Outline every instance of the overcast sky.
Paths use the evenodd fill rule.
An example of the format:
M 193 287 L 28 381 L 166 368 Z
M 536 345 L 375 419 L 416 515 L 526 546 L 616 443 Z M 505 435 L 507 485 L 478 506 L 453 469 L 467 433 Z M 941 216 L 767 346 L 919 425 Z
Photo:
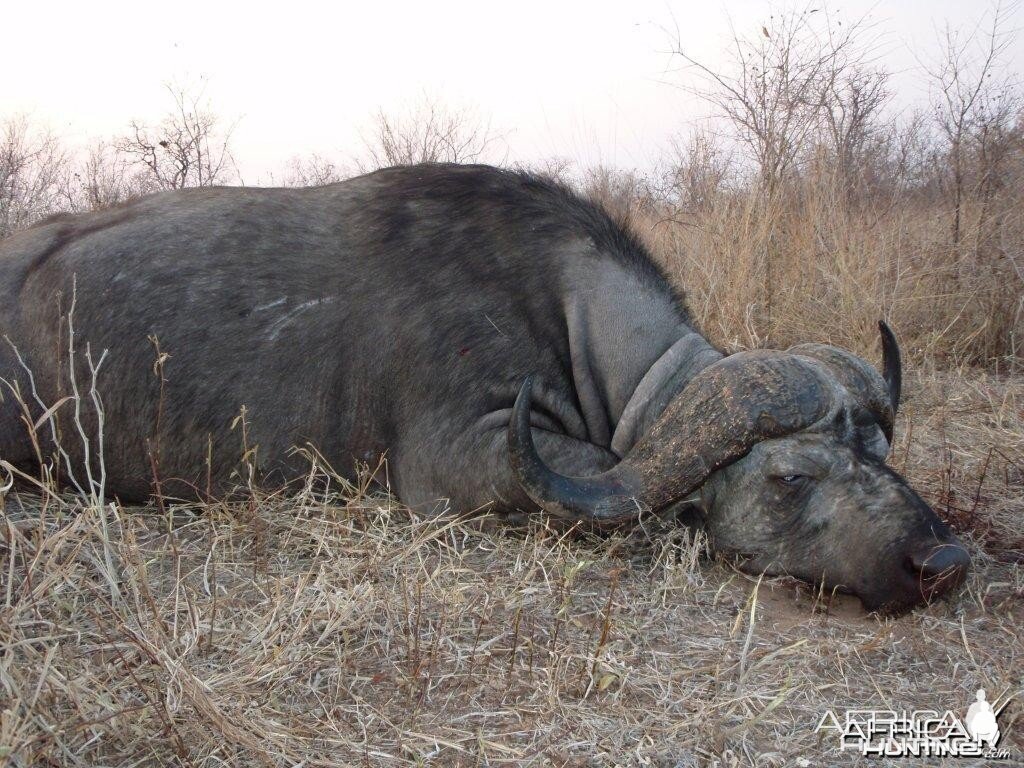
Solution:
M 210 103 L 226 121 L 238 120 L 232 145 L 246 183 L 268 182 L 294 156 L 315 153 L 343 161 L 358 154 L 377 108 L 400 114 L 426 95 L 456 107 L 471 108 L 503 138 L 499 154 L 507 160 L 531 162 L 554 155 L 585 164 L 600 162 L 621 167 L 651 167 L 671 137 L 707 111 L 676 86 L 689 76 L 668 53 L 677 25 L 683 45 L 708 62 L 723 60 L 730 20 L 738 29 L 757 31 L 776 5 L 750 0 L 575 2 L 333 2 L 224 3 L 216 2 L 30 2 L 8 0 L 2 13 L 4 71 L 0 101 L 0 117 L 21 112 L 52 127 L 74 144 L 123 132 L 129 120 L 155 120 L 171 106 L 163 84 L 205 82 Z M 876 25 L 885 64 L 895 72 L 901 105 L 924 99 L 928 91 L 916 60 L 934 55 L 938 30 L 946 23 L 968 31 L 989 6 L 963 0 L 902 0 L 884 3 L 856 1 L 829 3 L 830 13 L 843 20 L 868 16 Z M 1024 72 L 1024 41 L 1018 38 L 1010 55 L 1014 69 Z

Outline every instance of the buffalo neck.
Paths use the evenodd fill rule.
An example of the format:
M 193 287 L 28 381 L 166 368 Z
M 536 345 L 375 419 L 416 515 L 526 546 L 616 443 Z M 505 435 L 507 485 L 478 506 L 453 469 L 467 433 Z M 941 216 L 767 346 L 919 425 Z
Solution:
M 621 458 L 645 432 L 673 398 L 698 372 L 722 357 L 691 325 L 682 303 L 663 280 L 629 270 L 628 266 L 589 263 L 578 269 L 572 277 L 573 289 L 565 309 L 574 385 L 590 441 L 609 448 Z
M 689 327 L 651 366 L 636 385 L 634 392 L 618 420 L 610 445 L 611 450 L 621 458 L 626 455 L 636 442 L 646 433 L 676 395 L 683 390 L 700 371 L 722 358 L 723 354 L 710 345 L 705 338 Z

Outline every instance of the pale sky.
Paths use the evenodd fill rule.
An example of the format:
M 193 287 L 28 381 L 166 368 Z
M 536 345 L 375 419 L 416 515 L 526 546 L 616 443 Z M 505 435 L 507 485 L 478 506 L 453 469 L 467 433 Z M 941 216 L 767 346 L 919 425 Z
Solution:
M 155 121 L 171 106 L 163 84 L 207 82 L 206 93 L 215 111 L 227 121 L 238 120 L 232 144 L 245 183 L 268 183 L 294 157 L 315 153 L 343 162 L 358 154 L 377 108 L 399 114 L 427 96 L 456 107 L 472 109 L 503 137 L 498 160 L 532 162 L 557 155 L 585 165 L 598 162 L 619 167 L 651 167 L 673 136 L 707 111 L 675 85 L 689 76 L 668 53 L 676 25 L 684 45 L 708 62 L 722 61 L 730 20 L 738 29 L 756 31 L 777 5 L 755 0 L 622 0 L 618 2 L 398 2 L 314 3 L 297 0 L 271 3 L 175 2 L 30 2 L 6 0 L 2 13 L 4 73 L 0 95 L 0 119 L 19 112 L 53 128 L 72 145 L 124 132 L 129 120 Z M 884 63 L 895 72 L 901 105 L 923 100 L 928 94 L 916 59 L 934 55 L 938 30 L 948 21 L 954 28 L 970 29 L 988 6 L 963 0 L 903 0 L 885 3 L 853 0 L 829 3 L 830 13 L 841 19 L 869 16 L 877 25 Z M 1024 38 L 1018 38 L 1010 55 L 1014 69 L 1024 72 Z

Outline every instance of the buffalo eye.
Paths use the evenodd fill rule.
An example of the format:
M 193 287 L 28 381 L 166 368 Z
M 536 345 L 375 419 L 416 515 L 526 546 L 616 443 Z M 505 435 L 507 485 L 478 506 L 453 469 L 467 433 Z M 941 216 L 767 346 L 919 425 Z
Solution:
M 784 486 L 793 488 L 801 486 L 806 482 L 807 478 L 806 476 L 797 474 L 788 474 L 786 475 L 781 475 L 774 478 L 778 483 Z

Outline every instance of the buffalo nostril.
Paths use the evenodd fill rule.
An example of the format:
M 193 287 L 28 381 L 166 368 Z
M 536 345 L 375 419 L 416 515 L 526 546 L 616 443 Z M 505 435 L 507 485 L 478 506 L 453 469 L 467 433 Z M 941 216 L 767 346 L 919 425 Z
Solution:
M 914 551 L 910 557 L 912 568 L 929 596 L 934 596 L 945 592 L 962 582 L 970 565 L 970 558 L 966 550 L 958 543 L 945 543 L 943 544 L 929 544 Z

